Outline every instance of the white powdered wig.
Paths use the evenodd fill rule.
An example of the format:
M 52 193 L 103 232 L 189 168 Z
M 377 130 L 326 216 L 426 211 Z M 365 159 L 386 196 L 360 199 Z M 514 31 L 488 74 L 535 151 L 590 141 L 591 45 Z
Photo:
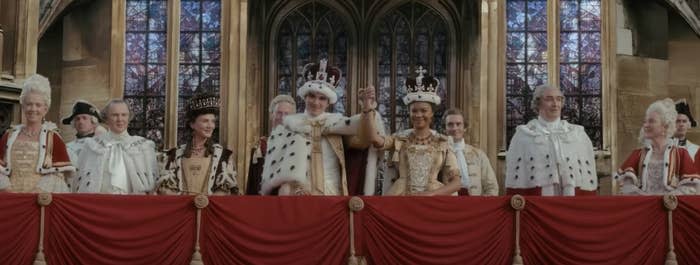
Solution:
M 50 107 L 51 101 L 51 89 L 49 81 L 46 77 L 38 74 L 34 74 L 26 79 L 23 84 L 21 93 L 19 98 L 20 104 L 24 104 L 26 96 L 31 93 L 37 93 L 41 95 L 45 101 L 46 105 Z

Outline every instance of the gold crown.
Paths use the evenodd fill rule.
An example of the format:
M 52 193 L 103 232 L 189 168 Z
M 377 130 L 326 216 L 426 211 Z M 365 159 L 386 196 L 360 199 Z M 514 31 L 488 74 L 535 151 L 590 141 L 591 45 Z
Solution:
M 439 85 L 439 80 L 431 76 L 424 74 L 428 72 L 422 66 L 418 66 L 418 69 L 416 70 L 417 76 L 414 78 L 407 78 L 405 84 L 407 94 L 403 99 L 405 104 L 409 104 L 415 101 L 420 101 L 433 103 L 439 106 L 441 100 L 437 92 Z

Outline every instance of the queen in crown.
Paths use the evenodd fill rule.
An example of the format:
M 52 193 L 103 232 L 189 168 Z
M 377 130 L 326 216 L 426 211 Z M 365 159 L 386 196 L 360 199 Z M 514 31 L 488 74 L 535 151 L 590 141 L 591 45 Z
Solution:
M 196 194 L 215 195 L 238 195 L 239 192 L 233 158 L 233 152 L 214 142 L 212 138 L 216 124 L 216 116 L 219 112 L 219 99 L 212 95 L 200 94 L 190 99 L 186 104 L 187 143 L 182 145 L 178 148 L 173 148 L 166 153 L 167 158 L 161 166 L 160 175 L 157 181 L 157 190 L 159 194 L 180 195 L 192 195 Z
M 430 128 L 436 108 L 442 100 L 436 93 L 440 82 L 434 77 L 424 75 L 426 71 L 422 67 L 418 67 L 416 78 L 407 78 L 406 83 L 407 94 L 403 99 L 404 103 L 409 106 L 412 128 L 384 137 L 376 133 L 374 123 L 368 122 L 370 128 L 366 130 L 367 136 L 375 147 L 391 152 L 389 164 L 389 168 L 398 169 L 398 178 L 390 187 L 386 195 L 419 195 L 423 196 L 446 195 L 454 195 L 460 188 L 459 170 L 457 164 L 455 155 L 448 141 L 448 137 L 435 131 Z

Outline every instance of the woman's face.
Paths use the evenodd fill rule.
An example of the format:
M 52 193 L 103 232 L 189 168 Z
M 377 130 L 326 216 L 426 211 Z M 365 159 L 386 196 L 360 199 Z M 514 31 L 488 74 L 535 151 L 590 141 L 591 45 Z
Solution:
M 410 116 L 412 124 L 414 129 L 420 129 L 429 128 L 432 122 L 433 114 L 432 108 L 430 103 L 424 102 L 414 102 L 409 106 L 410 112 Z
M 667 125 L 664 125 L 661 119 L 659 114 L 655 112 L 650 112 L 652 113 L 647 114 L 645 118 L 643 126 L 644 136 L 645 139 L 655 139 L 661 137 L 666 137 L 666 130 Z
M 22 105 L 22 111 L 27 122 L 30 123 L 41 123 L 48 110 L 48 107 L 44 98 L 40 93 L 34 92 L 30 92 L 25 96 L 24 101 Z
M 214 114 L 204 114 L 198 116 L 195 121 L 190 124 L 190 127 L 193 131 L 193 136 L 201 138 L 207 138 L 205 139 L 211 138 L 215 128 L 216 124 L 215 125 L 216 117 Z

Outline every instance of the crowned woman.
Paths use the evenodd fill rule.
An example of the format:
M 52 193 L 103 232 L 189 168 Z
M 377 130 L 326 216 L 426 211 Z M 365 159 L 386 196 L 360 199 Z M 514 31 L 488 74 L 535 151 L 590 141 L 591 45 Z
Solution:
M 213 96 L 205 95 L 199 95 L 190 99 L 186 104 L 186 135 L 187 143 L 167 151 L 167 157 L 163 164 L 157 186 L 158 194 L 182 195 L 199 194 L 212 195 L 239 195 L 239 189 L 237 183 L 233 152 L 214 142 L 212 136 L 216 127 L 216 119 L 219 112 L 219 99 Z
M 406 85 L 407 95 L 402 99 L 409 108 L 412 128 L 385 137 L 376 133 L 372 122 L 367 122 L 371 127 L 366 131 L 374 146 L 391 152 L 389 164 L 389 168 L 398 169 L 398 178 L 391 186 L 386 195 L 420 195 L 424 196 L 443 195 L 455 195 L 461 186 L 458 166 L 455 154 L 452 149 L 447 136 L 438 133 L 430 128 L 433 120 L 434 113 L 441 100 L 436 92 L 439 86 L 439 81 L 431 76 L 424 76 L 424 70 L 419 66 L 417 78 L 407 78 Z

